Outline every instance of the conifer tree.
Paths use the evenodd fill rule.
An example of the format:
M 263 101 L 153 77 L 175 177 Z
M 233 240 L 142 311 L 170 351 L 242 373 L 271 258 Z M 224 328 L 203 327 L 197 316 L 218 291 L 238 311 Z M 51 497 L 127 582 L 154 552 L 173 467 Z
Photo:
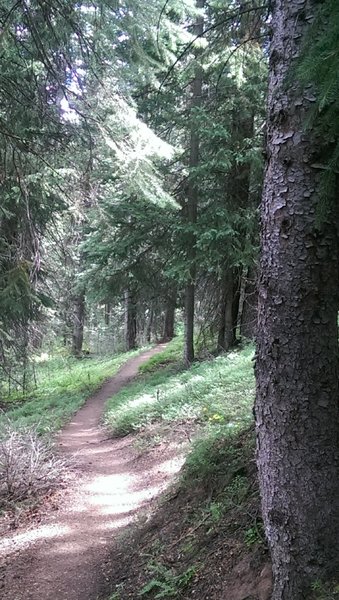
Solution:
M 326 217 L 319 222 L 317 211 L 321 197 L 321 173 L 315 161 L 327 144 L 315 127 L 305 129 L 305 118 L 316 97 L 311 89 L 303 89 L 293 73 L 307 27 L 317 14 L 318 3 L 314 1 L 303 3 L 293 0 L 287 3 L 279 0 L 274 5 L 272 17 L 273 34 L 270 57 L 267 146 L 268 156 L 262 206 L 262 245 L 256 366 L 257 388 L 256 406 L 257 456 L 264 523 L 272 557 L 274 581 L 273 600 L 299 600 L 310 597 L 311 584 L 335 571 L 338 554 L 339 495 L 338 482 L 339 440 L 338 389 L 338 256 L 337 207 L 333 207 Z

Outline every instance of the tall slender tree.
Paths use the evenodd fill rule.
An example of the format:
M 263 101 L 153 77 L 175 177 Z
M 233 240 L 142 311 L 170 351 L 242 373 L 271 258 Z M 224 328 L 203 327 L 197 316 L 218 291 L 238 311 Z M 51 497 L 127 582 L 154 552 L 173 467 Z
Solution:
M 190 228 L 187 237 L 188 280 L 186 285 L 185 294 L 185 344 L 184 355 L 186 364 L 190 364 L 194 359 L 194 321 L 195 299 L 196 259 L 196 238 L 194 230 L 197 220 L 199 190 L 197 184 L 196 171 L 199 165 L 199 147 L 200 143 L 199 132 L 196 122 L 197 111 L 201 105 L 203 78 L 203 73 L 202 68 L 198 61 L 199 59 L 199 47 L 195 52 L 195 56 L 194 77 L 191 86 L 191 92 L 192 96 L 190 102 L 191 121 L 190 138 L 189 163 L 189 177 L 187 195 L 187 204 L 186 208 L 187 216 L 187 221 Z M 204 25 L 204 19 L 203 14 L 199 13 L 197 17 L 193 30 L 194 36 L 202 36 Z M 196 0 L 196 6 L 198 10 L 202 11 L 206 0 Z
M 314 0 L 278 0 L 273 4 L 267 136 L 268 158 L 262 205 L 262 248 L 259 299 L 258 341 L 256 367 L 257 385 L 256 407 L 257 455 L 264 522 L 273 562 L 274 586 L 272 600 L 299 600 L 309 598 L 311 583 L 329 572 L 338 556 L 338 459 L 339 414 L 338 409 L 338 241 L 335 208 L 319 223 L 317 215 L 320 200 L 321 178 L 316 164 L 321 153 L 323 139 L 313 130 L 305 131 L 305 121 L 308 110 L 315 98 L 311 89 L 303 90 L 290 70 L 300 54 L 301 44 L 309 23 L 313 21 L 319 3 Z

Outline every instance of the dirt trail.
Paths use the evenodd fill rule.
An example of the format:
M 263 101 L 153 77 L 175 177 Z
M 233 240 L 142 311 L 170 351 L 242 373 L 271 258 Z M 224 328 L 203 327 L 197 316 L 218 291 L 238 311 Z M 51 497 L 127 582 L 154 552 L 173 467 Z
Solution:
M 104 578 L 103 567 L 114 539 L 131 521 L 144 508 L 167 487 L 182 464 L 182 456 L 169 448 L 165 455 L 161 449 L 144 459 L 138 456 L 132 436 L 116 440 L 107 440 L 107 433 L 100 425 L 104 402 L 125 385 L 137 374 L 139 366 L 151 356 L 162 350 L 162 345 L 129 360 L 114 377 L 110 380 L 90 399 L 58 437 L 57 441 L 62 452 L 75 459 L 74 474 L 58 511 L 50 511 L 38 527 L 6 535 L 0 542 L 0 558 L 3 564 L 3 572 L 0 584 L 0 597 L 4 600 L 95 600 L 98 596 Z

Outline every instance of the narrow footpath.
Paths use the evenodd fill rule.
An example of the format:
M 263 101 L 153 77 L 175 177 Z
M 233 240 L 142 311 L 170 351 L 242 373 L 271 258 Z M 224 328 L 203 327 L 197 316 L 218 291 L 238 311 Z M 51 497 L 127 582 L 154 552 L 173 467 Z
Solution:
M 113 378 L 106 382 L 98 392 L 92 396 L 64 430 L 58 435 L 57 442 L 62 453 L 73 462 L 70 483 L 56 509 L 48 511 L 38 526 L 8 534 L 0 540 L 0 597 L 4 600 L 95 600 L 99 597 L 103 580 L 108 575 L 104 568 L 114 539 L 167 487 L 182 465 L 182 456 L 170 451 L 165 453 L 161 449 L 146 458 L 138 454 L 133 436 L 115 440 L 109 439 L 105 430 L 100 424 L 104 403 L 137 375 L 139 366 L 164 348 L 160 345 L 128 361 Z

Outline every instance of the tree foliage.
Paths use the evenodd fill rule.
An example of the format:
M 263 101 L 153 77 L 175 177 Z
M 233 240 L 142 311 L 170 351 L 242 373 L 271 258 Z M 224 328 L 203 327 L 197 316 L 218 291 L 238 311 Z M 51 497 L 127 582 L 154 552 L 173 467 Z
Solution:
M 339 171 L 339 82 L 338 74 L 339 66 L 339 6 L 335 0 L 326 0 L 319 5 L 315 14 L 313 23 L 305 39 L 303 52 L 298 66 L 296 70 L 301 83 L 305 90 L 305 94 L 309 99 L 312 105 L 306 123 L 307 127 L 317 132 L 321 150 L 318 155 L 315 154 L 314 166 L 323 172 L 321 193 L 322 197 L 320 212 L 321 219 L 328 218 L 328 206 L 336 200 L 336 182 Z

